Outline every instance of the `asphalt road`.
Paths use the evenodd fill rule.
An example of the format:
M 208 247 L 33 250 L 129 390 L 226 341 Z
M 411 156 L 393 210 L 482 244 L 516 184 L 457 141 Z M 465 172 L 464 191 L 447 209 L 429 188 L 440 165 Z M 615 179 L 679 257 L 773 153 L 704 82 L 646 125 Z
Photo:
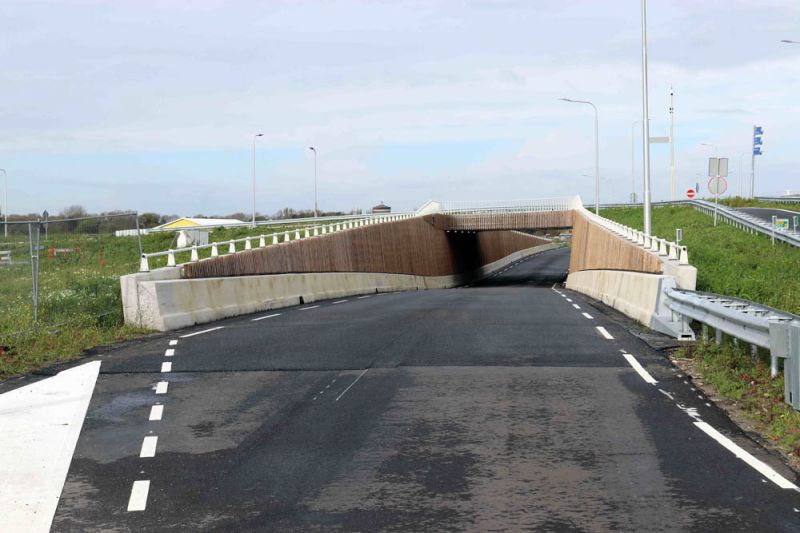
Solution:
M 736 209 L 750 215 L 761 219 L 767 222 L 772 222 L 772 216 L 789 219 L 790 228 L 792 228 L 792 216 L 800 216 L 800 212 L 786 209 L 764 208 L 738 208 Z
M 598 304 L 552 285 L 564 279 L 568 257 L 564 249 L 533 257 L 474 287 L 354 297 L 227 320 L 120 346 L 103 354 L 99 378 L 53 524 L 53 530 L 394 531 L 582 530 L 587 531 L 797 531 L 800 524 L 800 493 L 780 486 L 730 451 L 742 449 L 796 485 L 797 475 L 743 434 L 685 378 Z M 708 426 L 730 439 L 730 450 L 709 435 Z

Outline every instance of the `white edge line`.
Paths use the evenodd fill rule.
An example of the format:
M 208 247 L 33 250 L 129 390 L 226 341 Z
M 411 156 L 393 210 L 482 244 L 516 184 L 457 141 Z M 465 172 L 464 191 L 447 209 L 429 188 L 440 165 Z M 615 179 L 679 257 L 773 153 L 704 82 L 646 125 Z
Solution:
M 693 423 L 696 426 L 731 452 L 738 458 L 742 460 L 765 477 L 783 489 L 792 489 L 798 491 L 798 487 L 776 472 L 769 466 L 755 457 L 732 441 L 706 422 L 701 421 L 697 421 Z
M 300 310 L 307 310 L 314 309 L 320 307 L 319 305 L 315 305 L 311 306 L 298 309 Z
M 344 300 L 336 301 L 331 304 L 334 305 L 347 302 L 350 301 L 346 299 Z
M 218 330 L 224 328 L 224 326 L 220 326 L 216 327 L 188 334 L 180 336 L 180 338 L 186 338 L 206 333 Z
M 597 326 L 596 328 L 599 333 L 604 337 L 609 340 L 613 340 L 614 338 L 605 328 L 601 326 Z
M 363 370 L 355 380 L 333 401 L 337 401 L 349 391 L 351 387 L 353 387 L 368 370 L 368 368 Z
M 129 500 L 127 511 L 145 511 L 150 484 L 150 480 L 138 480 L 133 483 Z
M 633 355 L 625 353 L 623 355 L 628 362 L 633 368 L 646 382 L 654 385 L 658 383 L 641 365 L 635 358 Z
M 276 317 L 281 315 L 281 313 L 274 313 L 276 314 L 272 314 L 264 316 L 258 317 L 251 320 L 253 321 L 257 321 L 269 318 Z
M 370 295 L 363 295 L 365 296 L 361 296 L 356 299 L 362 299 L 369 298 L 372 296 Z

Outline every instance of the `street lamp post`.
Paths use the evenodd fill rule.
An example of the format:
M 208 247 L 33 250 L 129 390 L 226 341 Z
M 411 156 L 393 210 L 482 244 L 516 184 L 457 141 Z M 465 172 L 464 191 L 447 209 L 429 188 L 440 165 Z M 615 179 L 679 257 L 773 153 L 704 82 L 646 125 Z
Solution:
M 750 152 L 742 152 L 744 153 L 740 153 L 739 158 L 739 170 L 738 168 L 740 191 L 740 196 L 744 197 L 743 186 L 742 162 L 742 157 L 746 155 L 750 155 Z
M 599 215 L 599 186 L 600 182 L 599 163 L 599 123 L 597 107 L 590 101 L 576 100 L 565 98 L 560 98 L 560 100 L 572 103 L 578 103 L 590 105 L 593 108 L 595 116 L 595 213 Z
M 642 123 L 642 120 L 637 120 L 632 122 L 632 143 L 631 145 L 632 149 L 631 172 L 632 180 L 632 184 L 631 203 L 634 204 L 636 203 L 635 168 L 635 133 L 636 125 Z
M 253 160 L 252 179 L 252 191 L 253 195 L 252 202 L 252 226 L 255 227 L 256 225 L 256 159 L 255 144 L 256 138 L 264 135 L 263 133 L 259 133 L 254 135 L 253 140 L 253 147 L 252 156 Z
M 4 237 L 8 237 L 8 192 L 7 187 L 8 183 L 7 174 L 5 169 L 0 169 L 4 175 L 4 206 L 3 210 L 4 220 Z
M 317 153 L 314 147 L 308 147 L 313 152 L 314 156 L 314 217 L 317 218 L 318 216 L 317 191 Z
M 643 155 L 644 177 L 644 194 L 643 203 L 644 221 L 643 219 L 644 232 L 647 236 L 651 234 L 651 204 L 650 181 L 650 145 L 649 122 L 648 83 L 646 17 L 646 0 L 641 0 L 642 48 L 642 103 Z

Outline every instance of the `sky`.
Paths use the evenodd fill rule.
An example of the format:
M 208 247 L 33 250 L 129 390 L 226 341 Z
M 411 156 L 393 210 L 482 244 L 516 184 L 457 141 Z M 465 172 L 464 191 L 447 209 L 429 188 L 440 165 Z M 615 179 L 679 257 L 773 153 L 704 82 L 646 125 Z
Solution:
M 641 127 L 634 133 L 633 122 L 642 118 L 640 0 L 283 1 L 13 1 L 5 0 L 0 25 L 0 165 L 7 173 L 11 213 L 51 212 L 79 203 L 92 212 L 120 209 L 187 215 L 219 215 L 252 209 L 253 135 L 263 133 L 255 142 L 256 210 L 270 214 L 284 207 L 311 208 L 314 194 L 314 161 L 309 146 L 317 148 L 319 208 L 325 210 L 368 208 L 382 201 L 398 212 L 415 208 L 430 200 L 492 200 L 540 198 L 579 194 L 586 203 L 594 203 L 594 117 L 590 106 L 561 102 L 560 97 L 593 101 L 599 110 L 601 202 L 623 202 L 642 187 Z M 800 4 L 795 0 L 649 0 L 648 41 L 651 136 L 668 135 L 669 85 L 675 90 L 675 139 L 679 195 L 699 181 L 704 194 L 708 156 L 730 157 L 730 193 L 740 193 L 740 176 L 749 179 L 752 126 L 763 126 L 763 155 L 756 159 L 756 195 L 772 195 L 800 187 L 800 45 L 782 44 L 780 39 L 800 39 Z M 653 200 L 669 199 L 669 145 L 651 146 Z

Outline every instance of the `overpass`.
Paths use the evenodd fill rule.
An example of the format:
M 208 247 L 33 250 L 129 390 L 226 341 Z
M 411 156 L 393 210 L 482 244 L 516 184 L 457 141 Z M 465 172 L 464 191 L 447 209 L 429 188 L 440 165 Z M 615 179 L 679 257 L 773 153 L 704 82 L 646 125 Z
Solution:
M 192 260 L 183 264 L 150 271 L 148 259 L 167 253 L 174 264 L 174 250 L 142 256 L 142 272 L 122 278 L 125 321 L 163 331 L 238 315 L 330 298 L 389 291 L 455 287 L 478 280 L 523 257 L 542 252 L 560 245 L 524 232 L 540 230 L 572 230 L 568 286 L 603 301 L 647 325 L 679 337 L 691 334 L 686 326 L 671 319 L 659 296 L 667 286 L 694 290 L 697 271 L 689 265 L 687 248 L 631 229 L 586 211 L 578 196 L 504 202 L 429 202 L 412 214 L 392 215 L 299 229 L 280 238 L 276 234 L 269 246 L 263 236 L 255 249 L 247 238 L 244 249 L 236 251 L 235 243 L 213 243 L 211 256 L 200 260 L 197 247 L 192 248 Z M 233 253 L 218 255 L 226 248 Z

